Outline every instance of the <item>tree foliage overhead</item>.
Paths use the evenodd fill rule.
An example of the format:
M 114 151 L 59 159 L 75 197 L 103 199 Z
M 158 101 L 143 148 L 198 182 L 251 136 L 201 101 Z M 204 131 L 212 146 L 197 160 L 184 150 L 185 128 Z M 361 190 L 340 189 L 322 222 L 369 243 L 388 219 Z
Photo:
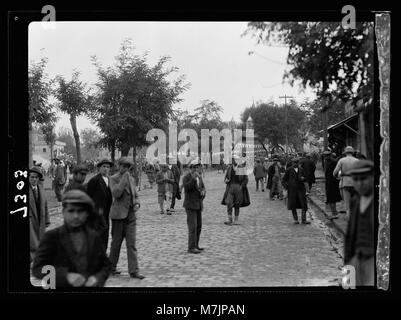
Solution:
M 116 147 L 122 150 L 122 154 L 126 155 L 131 147 L 140 147 L 147 144 L 146 133 L 153 128 L 167 129 L 168 118 L 172 115 L 174 104 L 181 101 L 180 96 L 190 85 L 186 84 L 184 76 L 179 76 L 176 80 L 171 80 L 172 75 L 177 72 L 179 68 L 166 66 L 171 58 L 162 56 L 154 66 L 149 66 L 147 59 L 147 54 L 136 55 L 132 40 L 128 39 L 122 43 L 119 53 L 116 58 L 115 66 L 106 68 L 102 67 L 95 56 L 91 58 L 97 69 L 99 80 L 97 84 L 99 91 L 96 110 L 92 115 L 106 138 L 101 141 L 110 148 Z
M 52 106 L 48 101 L 48 99 L 52 92 L 52 83 L 47 77 L 45 73 L 45 69 L 47 64 L 47 58 L 43 58 L 38 62 L 31 62 L 28 72 L 28 80 L 29 102 L 30 125 L 34 122 L 39 124 L 43 124 L 53 120 L 55 116 Z
M 369 22 L 356 23 L 356 29 L 344 29 L 340 23 L 336 22 L 250 22 L 246 34 L 251 34 L 258 39 L 258 43 L 271 44 L 283 44 L 289 47 L 287 62 L 291 67 L 283 76 L 292 84 L 297 80 L 301 80 L 303 87 L 309 86 L 315 89 L 319 95 L 328 95 L 345 100 L 372 94 L 373 72 L 373 24 Z

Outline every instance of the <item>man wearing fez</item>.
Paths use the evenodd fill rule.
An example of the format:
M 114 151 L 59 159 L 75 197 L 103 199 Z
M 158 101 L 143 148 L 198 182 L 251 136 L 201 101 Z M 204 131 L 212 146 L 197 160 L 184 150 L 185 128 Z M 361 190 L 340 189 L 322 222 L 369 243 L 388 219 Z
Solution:
M 303 169 L 299 165 L 299 158 L 295 157 L 292 161 L 292 166 L 287 169 L 282 179 L 283 186 L 287 191 L 288 196 L 287 200 L 287 204 L 288 210 L 291 210 L 292 212 L 295 224 L 299 224 L 297 210 L 299 207 L 302 211 L 301 216 L 302 224 L 310 224 L 310 221 L 307 221 L 306 215 L 307 209 L 307 204 L 305 184 L 306 178 L 305 180 Z
M 119 172 L 110 177 L 110 188 L 112 193 L 113 199 L 110 211 L 110 216 L 112 223 L 112 239 L 110 251 L 110 258 L 112 265 L 112 274 L 119 274 L 122 272 L 117 270 L 117 266 L 122 242 L 125 238 L 127 247 L 128 267 L 129 274 L 132 278 L 143 279 L 145 277 L 139 273 L 136 244 L 136 213 L 140 207 L 134 179 L 130 174 L 130 168 L 135 164 L 126 157 L 119 158 Z
M 89 196 L 93 199 L 95 206 L 95 210 L 97 214 L 97 220 L 95 228 L 102 234 L 102 238 L 106 249 L 107 249 L 109 232 L 109 215 L 110 209 L 112 202 L 112 198 L 110 186 L 109 177 L 110 170 L 114 163 L 107 159 L 103 159 L 97 163 L 97 166 L 99 173 L 90 179 L 87 185 L 87 192 Z
M 185 175 L 183 179 L 183 185 L 185 193 L 185 197 L 183 205 L 186 211 L 187 216 L 188 234 L 188 253 L 198 254 L 204 249 L 199 247 L 199 240 L 202 227 L 202 220 L 203 200 L 206 194 L 206 190 L 203 182 L 202 175 L 201 166 L 198 160 L 193 160 L 190 165 L 190 172 Z
M 40 241 L 45 233 L 45 229 L 50 223 L 47 202 L 43 188 L 39 183 L 39 181 L 43 176 L 42 171 L 37 167 L 32 167 L 29 171 L 29 207 L 30 245 L 30 256 L 31 262 L 34 257 Z
M 88 170 L 87 166 L 83 164 L 78 164 L 80 165 L 76 165 L 73 169 L 73 177 L 69 184 L 66 187 L 64 192 L 70 191 L 71 190 L 76 189 L 80 190 L 84 192 L 88 192 L 87 191 L 86 185 L 84 185 L 84 181 L 85 181 Z
M 355 267 L 356 275 L 356 285 L 365 286 L 373 286 L 375 281 L 375 261 L 374 257 L 375 253 L 374 216 L 374 174 L 373 176 L 374 165 L 372 161 L 363 159 L 356 162 L 347 173 L 351 176 L 356 193 L 351 200 L 351 212 L 345 239 L 344 254 L 344 265 L 351 265 Z
M 42 268 L 49 265 L 55 267 L 56 277 L 56 287 L 102 287 L 111 272 L 111 264 L 107 256 L 101 239 L 98 233 L 87 227 L 86 222 L 88 216 L 94 209 L 94 204 L 90 197 L 85 193 L 80 190 L 75 189 L 64 193 L 62 202 L 63 210 L 64 224 L 61 226 L 45 233 L 41 241 L 33 263 L 32 272 L 35 277 L 41 279 L 47 274 L 42 272 Z
M 240 207 L 247 207 L 250 203 L 250 199 L 248 189 L 247 190 L 248 176 L 241 173 L 242 170 L 246 170 L 245 167 L 245 163 L 239 164 L 240 158 L 234 154 L 232 164 L 228 168 L 224 180 L 226 184 L 226 189 L 223 197 L 222 204 L 227 206 L 227 210 L 228 220 L 223 223 L 229 225 L 238 225 L 239 214 L 240 212 Z M 233 222 L 232 210 L 234 209 L 234 220 Z
M 54 188 L 56 196 L 58 202 L 61 202 L 62 198 L 62 191 L 66 182 L 66 175 L 64 166 L 61 163 L 60 159 L 56 158 L 55 161 L 56 167 L 55 165 L 54 172 Z

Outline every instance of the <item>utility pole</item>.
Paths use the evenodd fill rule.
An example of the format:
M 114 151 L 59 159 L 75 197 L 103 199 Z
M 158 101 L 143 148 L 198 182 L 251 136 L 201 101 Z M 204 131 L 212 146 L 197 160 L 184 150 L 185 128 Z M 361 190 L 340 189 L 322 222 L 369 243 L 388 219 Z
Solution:
M 286 144 L 285 151 L 287 155 L 288 153 L 288 117 L 287 102 L 287 98 L 290 99 L 294 98 L 291 96 L 287 96 L 286 94 L 283 96 L 278 97 L 280 98 L 284 98 L 285 115 L 285 119 L 286 137 Z

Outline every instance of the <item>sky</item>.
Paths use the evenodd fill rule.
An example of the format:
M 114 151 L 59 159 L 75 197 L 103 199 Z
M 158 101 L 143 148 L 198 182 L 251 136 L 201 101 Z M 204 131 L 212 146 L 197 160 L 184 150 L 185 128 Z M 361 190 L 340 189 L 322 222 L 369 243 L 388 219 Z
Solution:
M 222 119 L 240 121 L 241 112 L 253 103 L 272 100 L 282 105 L 285 100 L 278 97 L 285 95 L 293 97 L 301 103 L 305 98 L 314 99 L 315 95 L 311 90 L 301 90 L 297 84 L 292 87 L 288 84 L 283 84 L 283 72 L 289 67 L 286 63 L 288 47 L 272 47 L 256 44 L 256 40 L 249 35 L 242 37 L 243 32 L 247 29 L 247 22 L 77 22 L 73 22 L 56 22 L 53 29 L 45 28 L 42 22 L 32 22 L 29 26 L 29 61 L 39 61 L 43 56 L 48 58 L 46 72 L 50 79 L 60 74 L 70 80 L 74 69 L 80 71 L 82 80 L 92 87 L 97 81 L 96 69 L 91 62 L 91 56 L 96 55 L 100 63 L 105 67 L 114 65 L 122 41 L 127 38 L 132 38 L 137 54 L 148 52 L 148 63 L 153 66 L 161 56 L 171 56 L 169 66 L 179 67 L 178 75 L 184 75 L 192 87 L 181 95 L 182 101 L 174 106 L 190 111 L 201 105 L 199 101 L 207 99 L 216 101 L 223 109 Z M 85 117 L 79 117 L 77 122 L 78 129 L 91 128 L 96 129 L 95 124 Z M 56 126 L 56 133 L 60 127 L 70 128 L 69 116 L 59 113 L 59 120 Z

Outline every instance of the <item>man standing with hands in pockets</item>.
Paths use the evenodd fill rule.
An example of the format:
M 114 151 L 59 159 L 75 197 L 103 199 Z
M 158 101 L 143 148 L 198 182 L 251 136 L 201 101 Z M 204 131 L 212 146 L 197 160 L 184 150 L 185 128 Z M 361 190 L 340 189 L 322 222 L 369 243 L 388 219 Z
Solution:
M 183 179 L 183 184 L 185 192 L 185 199 L 183 205 L 187 213 L 188 235 L 188 253 L 199 254 L 204 249 L 199 247 L 199 241 L 202 225 L 202 221 L 203 199 L 205 198 L 206 192 L 201 173 L 201 167 L 197 160 L 193 160 L 190 165 L 190 171 Z
M 113 198 L 113 202 L 110 211 L 110 217 L 112 221 L 112 239 L 110 253 L 110 260 L 112 264 L 112 274 L 122 273 L 116 269 L 118 261 L 122 242 L 125 238 L 127 247 L 128 265 L 128 272 L 131 277 L 141 279 L 145 278 L 143 275 L 139 274 L 139 270 L 137 258 L 136 239 L 136 212 L 140 206 L 134 180 L 129 171 L 130 167 L 134 165 L 126 156 L 119 159 L 119 172 L 114 175 L 110 178 L 110 186 Z

